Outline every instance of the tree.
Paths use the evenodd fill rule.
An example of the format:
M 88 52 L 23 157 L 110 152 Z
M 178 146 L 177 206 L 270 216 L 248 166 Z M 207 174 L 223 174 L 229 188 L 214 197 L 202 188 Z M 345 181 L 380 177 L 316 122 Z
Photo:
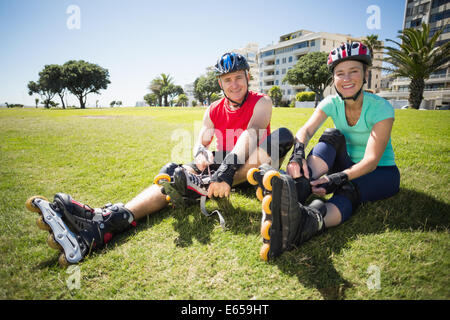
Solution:
M 67 88 L 66 80 L 64 72 L 64 67 L 56 64 L 50 65 L 45 65 L 43 70 L 39 73 L 40 81 L 47 83 L 48 87 L 56 94 L 60 97 L 62 108 L 64 109 L 66 108 L 64 100 L 64 96 L 66 92 Z
M 39 98 L 35 98 L 35 102 L 36 108 L 38 108 L 39 100 L 40 102 Z
M 79 99 L 81 109 L 85 109 L 87 97 L 88 94 L 92 93 L 99 94 L 100 89 L 106 89 L 110 83 L 108 70 L 99 66 L 99 65 L 90 63 L 83 60 L 70 60 L 63 65 L 64 69 L 64 75 L 66 79 L 67 89 Z
M 183 93 L 178 96 L 177 105 L 183 106 L 187 106 L 187 105 L 189 101 L 188 97 Z
M 37 81 L 39 82 L 30 81 L 27 86 L 29 91 L 28 93 L 30 96 L 34 94 L 36 94 L 40 95 L 45 108 L 50 108 L 50 103 L 51 99 L 55 96 L 55 92 L 52 89 L 50 85 L 45 81 L 41 81 L 41 79 Z
M 154 78 L 149 86 L 149 90 L 153 92 L 152 93 L 156 99 L 158 103 L 154 103 L 160 106 L 162 105 L 162 96 L 161 91 L 163 86 L 161 82 L 161 80 L 156 78 L 155 80 Z M 151 105 L 150 103 L 149 105 Z
M 155 106 L 159 103 L 158 102 L 159 97 L 154 93 L 148 93 L 150 94 L 146 94 L 143 98 L 149 106 Z
M 291 85 L 305 85 L 316 94 L 315 107 L 316 107 L 319 101 L 323 99 L 323 92 L 327 86 L 331 83 L 331 76 L 327 66 L 328 53 L 324 52 L 312 52 L 301 57 L 293 68 L 289 70 L 283 80 L 283 83 L 287 82 Z
M 274 86 L 269 90 L 268 94 L 272 101 L 275 107 L 278 107 L 280 104 L 282 100 L 282 94 L 281 90 L 279 86 Z
M 172 83 L 170 83 L 161 90 L 162 95 L 163 95 L 166 102 L 168 99 L 168 103 L 164 104 L 167 105 L 173 106 L 173 104 L 175 97 L 179 95 L 184 93 L 184 92 L 181 86 L 175 85 Z
M 370 54 L 373 59 L 374 56 L 374 50 L 377 50 L 382 49 L 381 41 L 378 40 L 378 35 L 373 34 L 367 36 L 366 39 L 362 40 L 362 43 L 366 45 L 369 50 Z
M 425 80 L 429 78 L 432 73 L 444 67 L 450 60 L 450 41 L 440 46 L 437 45 L 437 41 L 443 30 L 443 28 L 434 33 L 434 35 L 430 36 L 430 25 L 423 23 L 421 29 L 408 28 L 400 31 L 398 37 L 402 43 L 387 38 L 386 41 L 396 44 L 398 48 L 389 46 L 385 46 L 387 58 L 382 59 L 390 65 L 386 67 L 381 68 L 391 72 L 394 76 L 410 78 L 409 91 L 409 104 L 414 109 L 419 109 L 421 103 L 423 99 L 423 93 L 425 86 Z
M 208 104 L 211 104 L 211 98 L 213 94 L 217 94 L 221 92 L 221 89 L 218 83 L 215 73 L 212 70 L 205 75 L 201 76 L 194 81 L 194 95 L 198 100 L 203 102 L 206 98 Z

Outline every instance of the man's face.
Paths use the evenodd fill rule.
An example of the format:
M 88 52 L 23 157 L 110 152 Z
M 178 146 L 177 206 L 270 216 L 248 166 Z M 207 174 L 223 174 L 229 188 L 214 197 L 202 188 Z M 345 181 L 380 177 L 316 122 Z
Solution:
M 238 71 L 226 74 L 219 77 L 219 84 L 222 89 L 228 98 L 237 102 L 241 103 L 245 97 L 248 87 L 247 80 L 248 82 L 248 74 L 243 70 Z

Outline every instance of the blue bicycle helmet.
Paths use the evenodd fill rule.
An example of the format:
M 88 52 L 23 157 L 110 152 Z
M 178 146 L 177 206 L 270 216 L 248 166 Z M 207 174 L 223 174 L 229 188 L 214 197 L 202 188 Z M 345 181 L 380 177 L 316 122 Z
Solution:
M 215 66 L 215 70 L 217 77 L 228 73 L 235 72 L 240 70 L 244 70 L 249 71 L 250 67 L 245 57 L 240 54 L 234 53 L 226 53 L 222 55 Z

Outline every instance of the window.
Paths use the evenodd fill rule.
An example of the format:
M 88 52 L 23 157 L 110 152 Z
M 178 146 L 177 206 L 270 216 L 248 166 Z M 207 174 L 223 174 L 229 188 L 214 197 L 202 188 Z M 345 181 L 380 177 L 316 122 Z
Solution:
M 279 59 L 276 59 L 276 65 L 279 65 Z
M 326 44 L 326 39 L 323 39 L 323 43 L 322 41 L 324 47 Z
M 286 68 L 282 69 L 282 74 L 286 74 L 286 69 L 284 69 Z
M 433 0 L 432 4 L 432 8 L 435 8 L 445 4 L 450 3 L 450 0 Z
M 450 17 L 450 10 L 446 10 L 442 12 L 441 12 L 431 15 L 430 19 L 430 23 L 436 22 L 441 20 L 446 19 Z
M 290 64 L 293 60 L 293 58 L 291 55 L 288 60 Z
M 275 80 L 275 85 L 279 85 L 279 80 Z
M 286 58 L 282 58 L 282 63 L 285 64 L 286 62 Z
M 275 50 L 271 50 L 261 53 L 261 58 L 263 58 L 267 56 L 273 55 L 275 54 Z

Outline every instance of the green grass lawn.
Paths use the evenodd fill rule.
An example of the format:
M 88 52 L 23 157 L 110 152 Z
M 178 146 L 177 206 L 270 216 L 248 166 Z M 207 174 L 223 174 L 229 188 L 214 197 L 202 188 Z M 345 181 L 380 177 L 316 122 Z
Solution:
M 314 238 L 298 249 L 284 254 L 274 262 L 266 263 L 259 259 L 261 208 L 253 190 L 235 190 L 227 206 L 212 200 L 207 205 L 210 210 L 220 207 L 229 227 L 224 232 L 216 220 L 204 217 L 197 206 L 182 210 L 166 209 L 141 221 L 136 228 L 118 236 L 103 251 L 93 253 L 79 265 L 80 287 L 69 289 L 73 269 L 61 269 L 57 264 L 58 253 L 46 246 L 47 233 L 38 229 L 35 223 L 37 215 L 27 211 L 24 204 L 31 195 L 43 195 L 50 199 L 58 192 L 68 193 L 78 200 L 97 208 L 109 202 L 126 202 L 150 184 L 162 165 L 172 160 L 187 162 L 204 110 L 193 108 L 121 108 L 98 110 L 57 110 L 13 109 L 0 111 L 0 299 L 450 299 L 450 196 L 448 190 L 450 183 L 450 112 L 436 111 L 397 110 L 392 140 L 401 174 L 401 192 L 391 199 L 363 205 L 349 221 Z M 313 109 L 273 109 L 272 130 L 284 125 L 295 133 L 312 113 Z M 329 119 L 308 146 L 308 151 L 326 127 L 332 127 Z M 377 276 L 379 287 L 372 286 Z

